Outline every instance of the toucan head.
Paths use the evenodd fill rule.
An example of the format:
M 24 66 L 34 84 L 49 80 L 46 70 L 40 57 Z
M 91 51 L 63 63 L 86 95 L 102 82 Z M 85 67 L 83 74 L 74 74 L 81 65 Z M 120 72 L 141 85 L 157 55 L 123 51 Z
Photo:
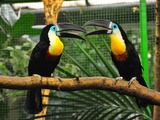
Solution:
M 93 20 L 86 22 L 83 26 L 83 27 L 92 26 L 97 26 L 102 28 L 104 29 L 93 31 L 92 32 L 85 34 L 88 35 L 101 34 L 105 34 L 112 35 L 113 33 L 113 35 L 117 34 L 121 34 L 122 37 L 126 37 L 126 34 L 120 25 L 116 23 L 109 20 L 101 19 L 96 19 L 98 20 Z
M 59 37 L 64 37 L 73 38 L 77 38 L 81 40 L 85 40 L 84 38 L 78 35 L 78 32 L 81 32 L 86 33 L 85 29 L 79 26 L 69 23 L 58 23 L 54 25 L 54 24 L 47 25 L 47 26 L 43 28 L 40 39 L 42 40 L 46 40 L 47 39 L 43 37 L 49 37 L 45 35 L 52 34 L 53 34 Z
M 96 26 L 101 28 L 101 29 L 87 33 L 86 35 L 102 34 L 105 34 L 109 35 L 111 42 L 111 49 L 114 54 L 118 55 L 123 54 L 126 50 L 126 44 L 128 41 L 127 35 L 126 34 L 120 25 L 116 23 L 109 20 L 102 19 L 100 20 L 92 20 L 85 23 L 83 27 L 90 26 Z
M 42 29 L 42 32 L 40 37 L 40 41 L 46 41 L 48 44 L 49 45 L 48 50 L 48 55 L 51 56 L 58 56 L 62 54 L 64 47 L 64 46 L 61 40 L 60 39 L 61 37 L 76 38 L 80 39 L 81 40 L 86 40 L 83 37 L 79 36 L 77 32 L 81 32 L 86 33 L 84 28 L 81 27 L 70 23 L 58 23 L 54 25 L 52 24 L 48 25 Z

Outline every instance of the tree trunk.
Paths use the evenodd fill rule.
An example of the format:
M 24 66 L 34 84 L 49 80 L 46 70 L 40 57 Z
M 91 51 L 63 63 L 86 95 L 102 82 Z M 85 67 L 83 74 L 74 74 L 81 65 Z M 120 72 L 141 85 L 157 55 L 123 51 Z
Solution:
M 160 0 L 156 0 L 156 35 L 155 44 L 156 42 L 155 46 L 156 50 L 155 48 L 156 57 L 155 55 L 156 58 L 155 59 L 156 68 L 155 66 L 155 90 L 159 92 L 160 92 Z M 154 106 L 154 114 L 153 119 L 155 120 L 159 120 L 160 118 L 160 106 Z
M 63 2 L 63 0 L 42 0 L 44 5 L 45 14 L 45 18 L 46 24 L 53 24 L 57 23 L 58 15 Z

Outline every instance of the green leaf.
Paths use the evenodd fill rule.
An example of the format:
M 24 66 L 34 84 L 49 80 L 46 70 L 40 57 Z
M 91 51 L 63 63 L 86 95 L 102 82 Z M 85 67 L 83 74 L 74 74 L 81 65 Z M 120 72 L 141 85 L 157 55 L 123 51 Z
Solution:
M 107 107 L 101 107 L 101 109 L 97 109 L 99 110 L 95 109 L 97 110 L 96 113 L 91 115 L 88 119 L 89 120 L 93 120 L 103 114 L 104 114 L 106 109 L 109 109 L 110 106 L 105 106 Z
M 140 114 L 136 115 L 138 114 L 134 115 L 126 120 L 134 120 L 134 119 L 139 117 L 143 115 Z
M 0 63 L 0 74 L 5 75 L 7 75 L 7 71 L 8 72 L 6 67 L 1 61 Z
M 1 35 L 0 40 L 0 48 L 4 47 L 4 43 L 6 42 L 7 37 L 3 30 L 0 28 L 0 37 Z
M 109 94 L 108 96 L 108 91 L 105 91 L 98 90 L 94 91 L 95 95 L 96 93 L 98 97 L 105 100 L 106 101 L 102 103 L 104 104 L 113 105 L 113 104 L 117 105 L 118 104 L 114 101 L 114 97 L 113 99 Z
M 94 110 L 91 106 L 90 108 L 87 108 L 80 112 L 81 113 L 77 115 L 79 116 L 76 117 L 76 119 L 83 120 L 88 114 L 92 113 L 95 109 Z
M 7 32 L 8 34 L 11 29 L 11 27 L 7 21 L 1 16 L 0 17 L 0 25 L 2 32 L 6 34 Z
M 62 72 L 68 76 L 69 77 L 74 77 L 76 76 L 72 74 L 61 67 L 59 66 L 57 66 L 56 69 Z
M 112 108 L 112 107 L 108 109 L 104 112 L 105 113 L 101 115 L 103 116 L 101 116 L 96 120 L 104 120 L 105 117 L 110 115 L 111 113 L 117 109 L 118 108 Z
M 77 92 L 71 92 L 69 93 L 75 96 L 84 100 L 84 101 L 88 101 L 88 105 L 95 103 L 94 104 L 96 103 L 97 105 L 97 101 L 94 99 L 90 97 L 84 96 L 81 92 L 75 93 Z
M 117 77 L 118 75 L 113 68 L 110 63 L 110 62 L 107 61 L 107 60 L 101 52 L 92 41 L 92 40 L 89 39 L 88 42 L 91 44 L 89 45 L 93 45 L 92 46 L 95 50 L 97 53 L 97 54 L 103 62 L 106 67 L 110 73 L 111 73 L 113 77 Z
M 35 16 L 35 15 L 31 13 L 27 13 L 23 15 L 16 21 L 16 22 L 13 26 L 11 32 L 12 39 L 13 38 L 18 38 L 25 34 L 30 34 L 31 32 L 35 33 L 34 32 L 32 28 L 33 24 L 34 26 Z
M 130 117 L 128 116 L 133 116 L 133 114 L 137 114 L 132 112 L 134 111 L 129 112 L 131 111 L 127 111 L 121 114 L 123 116 L 119 119 L 122 120 L 128 120 L 126 119 Z
M 126 104 L 124 100 L 123 102 L 123 97 L 126 97 L 121 95 L 120 95 L 116 93 L 112 92 L 111 94 L 110 92 L 110 96 L 112 96 L 115 100 L 117 104 L 118 102 L 118 106 L 119 106 L 122 107 L 120 106 L 126 107 Z
M 6 109 L 1 109 L 0 112 L 1 120 L 7 120 L 8 112 L 9 114 L 9 109 L 7 97 L 2 96 L 5 98 L 1 98 L 0 103 L 0 108 L 4 108 Z
M 94 90 L 92 92 L 90 91 L 81 91 L 81 93 L 82 93 L 86 96 L 90 98 L 92 98 L 96 100 L 97 100 L 98 105 L 99 104 L 103 104 L 102 103 L 104 104 L 107 103 L 108 105 L 108 102 L 101 97 L 97 96 L 99 95 L 95 93 L 97 93 L 97 91 L 99 91 L 100 94 L 100 91 L 98 90 Z
M 88 76 L 92 76 L 90 72 L 88 71 L 79 63 L 72 57 L 66 52 L 64 50 L 63 54 L 68 58 L 71 60 L 72 60 L 73 63 L 79 67 L 82 71 L 83 72 Z
M 78 104 L 73 106 L 72 104 L 45 104 L 47 105 L 43 105 L 46 106 L 56 107 L 60 108 L 58 107 L 65 108 L 71 108 L 76 109 L 74 108 L 80 109 L 85 108 L 79 105 Z
M 94 59 L 87 53 L 88 52 L 84 50 L 77 41 L 74 40 L 74 41 L 78 47 L 86 56 L 95 67 L 99 73 L 103 76 L 106 76 L 106 73 L 103 68 L 102 70 L 102 67 L 98 66 L 96 61 L 94 61 Z
M 50 95 L 52 96 L 48 96 L 52 99 L 52 98 L 58 100 L 63 100 L 68 101 L 69 104 L 69 102 L 76 103 L 82 105 L 91 105 L 91 103 L 89 103 L 89 102 L 82 99 L 79 99 L 71 97 L 59 97 L 54 95 Z
M 127 113 L 123 113 L 121 118 L 119 119 L 122 120 L 126 120 L 129 116 L 133 114 L 133 112 L 125 112 Z
M 13 26 L 18 19 L 18 17 L 12 7 L 8 4 L 2 4 L 1 7 L 1 11 L 4 11 L 1 13 L 3 17 L 10 25 L 11 26 Z
M 70 115 L 71 117 L 72 113 L 77 113 L 73 111 L 68 111 L 70 112 L 54 112 L 50 114 L 39 116 L 28 118 L 24 120 L 32 120 L 45 117 L 46 118 L 52 116 L 58 116 L 64 119 L 61 120 L 63 120 L 67 117 L 63 117 L 63 116 L 68 115 Z M 56 120 L 57 120 L 57 119 L 56 118 Z
M 29 32 L 28 30 L 27 33 L 29 35 L 40 35 L 42 31 L 42 29 L 31 28 Z
M 100 36 L 99 37 L 101 40 L 102 38 L 105 48 L 107 48 L 108 52 L 112 51 L 111 50 L 107 42 L 105 42 L 109 39 L 107 38 L 104 39 L 104 37 Z
M 140 110 L 136 103 L 134 98 L 129 96 L 123 95 L 123 100 L 125 103 L 127 108 L 128 107 L 129 107 L 137 111 L 139 111 Z
M 117 113 L 117 111 L 113 113 L 115 114 L 111 114 L 109 118 L 106 119 L 113 120 L 115 119 L 119 116 L 117 115 L 124 114 L 122 113 L 126 110 L 123 109 L 120 109 Z

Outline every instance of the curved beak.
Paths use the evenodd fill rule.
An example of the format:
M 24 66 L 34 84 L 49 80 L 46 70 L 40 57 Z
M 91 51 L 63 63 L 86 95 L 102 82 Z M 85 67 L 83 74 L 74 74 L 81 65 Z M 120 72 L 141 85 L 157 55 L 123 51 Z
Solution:
M 99 19 L 97 20 L 93 20 L 86 22 L 83 26 L 83 27 L 90 26 L 96 26 L 104 28 L 103 30 L 99 30 L 93 31 L 89 33 L 85 34 L 87 35 L 100 34 L 111 34 L 112 32 L 112 22 L 109 20 Z
M 75 25 L 76 24 L 66 23 L 57 23 L 56 26 L 56 32 L 57 36 L 61 37 L 76 38 L 80 39 L 85 41 L 85 39 L 77 34 L 79 34 L 79 32 L 86 33 L 85 29 L 83 27 Z

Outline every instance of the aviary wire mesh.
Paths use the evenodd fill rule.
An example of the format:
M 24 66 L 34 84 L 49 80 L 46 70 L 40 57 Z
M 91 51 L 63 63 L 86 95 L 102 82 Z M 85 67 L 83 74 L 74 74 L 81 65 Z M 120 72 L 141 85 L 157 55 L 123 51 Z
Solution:
M 124 29 L 126 31 L 129 38 L 135 45 L 136 49 L 140 52 L 141 46 L 140 30 L 139 9 L 139 3 L 132 2 L 134 3 L 128 2 L 130 3 L 107 4 L 92 6 L 85 7 L 81 6 L 66 8 L 62 8 L 59 14 L 58 22 L 71 22 L 75 24 L 82 25 L 89 20 L 96 19 L 108 19 L 116 22 L 120 24 Z M 27 67 L 30 53 L 33 48 L 35 44 L 28 43 L 20 41 L 23 39 L 38 41 L 39 36 L 24 36 L 20 38 L 12 38 L 13 40 L 18 39 L 19 43 L 13 41 L 11 42 L 9 41 L 9 37 L 4 37 L 0 32 L 0 75 L 23 76 L 27 76 Z M 24 107 L 25 91 L 23 91 L 0 89 L 0 120 L 24 120 L 31 117 L 33 115 L 29 115 L 24 112 Z M 149 51 L 148 49 L 149 71 L 149 79 L 152 89 L 154 84 L 154 56 L 155 49 L 154 51 L 155 31 L 155 0 L 151 1 L 147 1 L 147 25 L 148 39 L 148 43 Z M 81 51 L 77 47 L 74 41 L 70 39 L 63 39 L 65 46 L 65 52 L 67 52 L 83 66 L 94 76 L 98 76 L 101 74 L 95 70 L 95 68 Z M 59 65 L 72 73 L 73 75 L 77 73 L 81 76 L 87 76 L 86 74 L 81 72 L 81 71 L 77 66 L 73 65 L 71 61 L 63 54 Z M 78 41 L 84 48 L 97 63 L 97 64 L 103 68 L 106 73 L 107 71 L 101 61 L 100 61 L 98 56 L 92 48 L 87 42 L 83 43 Z M 99 50 L 103 53 L 107 60 L 110 61 L 110 64 L 113 64 L 110 57 L 109 53 L 103 45 L 103 41 L 96 37 L 92 37 L 94 44 L 98 46 Z M 22 13 L 33 12 L 36 16 L 36 20 L 35 25 L 39 25 L 44 24 L 44 11 L 42 10 L 32 11 L 34 10 L 22 10 Z M 56 70 L 55 75 L 62 77 L 66 77 L 66 75 L 61 73 L 60 71 Z M 64 97 L 68 94 L 64 92 L 56 92 L 57 96 L 59 95 Z M 58 116 L 52 117 L 47 117 L 47 120 L 57 119 L 59 120 Z M 51 98 L 50 103 L 54 102 L 54 98 Z M 64 109 L 58 108 L 59 111 L 63 111 Z M 108 77 L 112 77 L 112 75 L 108 73 Z M 53 106 L 53 113 L 56 111 Z M 23 24 L 24 30 L 25 32 L 25 24 Z M 0 21 L 2 26 L 4 24 Z M 2 47 L 6 45 L 6 48 Z M 68 117 L 66 114 L 66 120 Z M 9 31 L 5 31 L 6 33 Z M 85 38 L 88 39 L 88 37 Z

